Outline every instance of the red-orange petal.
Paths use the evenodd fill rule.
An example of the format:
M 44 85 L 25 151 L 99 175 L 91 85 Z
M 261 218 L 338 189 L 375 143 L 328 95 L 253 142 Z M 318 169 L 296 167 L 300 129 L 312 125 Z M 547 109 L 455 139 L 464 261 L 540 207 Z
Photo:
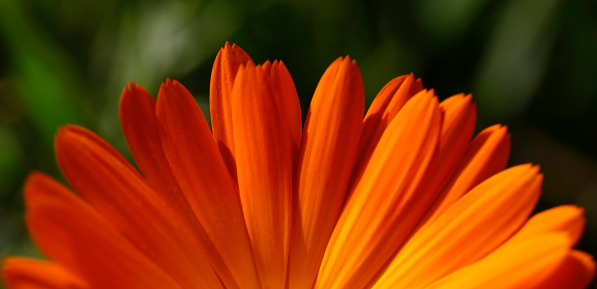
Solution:
M 538 174 L 538 168 L 527 165 L 521 165 L 507 170 L 493 177 L 482 183 L 461 199 L 424 230 L 419 230 L 400 250 L 376 284 L 373 288 L 423 288 L 445 275 L 478 260 L 496 248 L 521 227 L 528 217 L 534 207 L 539 196 L 542 182 L 542 175 Z
M 210 266 L 210 260 L 205 257 L 211 252 L 203 247 L 188 222 L 163 201 L 144 181 L 139 174 L 132 170 L 92 138 L 71 128 L 60 129 L 55 139 L 58 162 L 65 176 L 74 189 L 138 248 L 184 286 L 220 286 L 220 282 Z
M 289 266 L 289 288 L 309 288 L 316 278 L 320 262 L 346 196 L 346 192 L 357 150 L 364 110 L 364 90 L 361 75 L 356 63 L 348 58 L 339 58 L 328 68 L 322 77 L 313 97 L 303 132 L 296 173 L 297 191 L 294 198 L 292 239 Z
M 92 288 L 174 288 L 183 288 L 166 273 L 128 241 L 122 234 L 115 229 L 111 223 L 90 206 L 63 186 L 49 177 L 39 173 L 34 173 L 28 178 L 25 188 L 25 199 L 27 208 L 26 219 L 29 231 L 33 239 L 44 253 L 55 262 L 86 282 Z
M 300 138 L 301 114 L 296 90 L 289 73 L 282 62 L 276 61 L 272 63 L 267 62 L 261 66 L 250 64 L 240 69 L 237 75 L 232 94 L 232 118 L 234 129 L 235 150 L 240 196 L 257 272 L 263 288 L 284 288 L 286 280 L 290 232 L 293 184 L 293 171 Z
M 2 278 L 9 289 L 85 289 L 90 286 L 65 269 L 61 266 L 51 262 L 44 261 L 21 257 L 8 257 L 2 261 Z
M 236 180 L 235 146 L 234 142 L 231 104 L 233 84 L 238 70 L 240 66 L 253 62 L 247 53 L 233 43 L 232 47 L 227 41 L 223 49 L 222 47 L 217 55 L 212 70 L 210 88 L 210 113 L 213 135 L 223 159 L 232 177 Z
M 378 144 L 368 164 L 353 191 L 343 211 L 326 250 L 315 288 L 363 288 L 392 255 L 410 231 L 399 230 L 404 226 L 412 228 L 419 219 L 408 217 L 410 213 L 421 214 L 426 208 L 418 206 L 419 195 L 414 194 L 422 183 L 429 180 L 422 179 L 437 147 L 441 124 L 441 115 L 437 100 L 431 92 L 422 91 L 411 99 L 391 122 Z
M 223 263 L 219 262 L 212 264 L 227 288 L 258 288 L 259 284 L 255 270 L 248 236 L 244 220 L 237 186 L 230 175 L 214 141 L 206 121 L 199 107 L 192 96 L 179 82 L 167 80 L 160 88 L 157 100 L 157 116 L 160 135 L 165 154 L 176 179 L 201 225 L 209 237 L 215 248 L 209 252 L 213 255 L 220 255 Z M 234 279 L 227 277 L 231 274 Z M 211 257 L 216 260 L 216 256 Z
M 159 135 L 156 114 L 156 103 L 154 99 L 142 86 L 130 83 L 128 87 L 124 89 L 120 100 L 120 119 L 123 132 L 130 149 L 146 181 L 158 195 L 178 212 L 189 219 L 192 225 L 195 218 L 171 170 L 162 147 L 162 142 Z

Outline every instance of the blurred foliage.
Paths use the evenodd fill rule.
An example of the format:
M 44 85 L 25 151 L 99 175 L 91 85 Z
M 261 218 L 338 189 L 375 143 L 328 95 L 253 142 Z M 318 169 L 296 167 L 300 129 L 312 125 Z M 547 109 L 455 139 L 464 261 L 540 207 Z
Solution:
M 54 161 L 52 143 L 57 127 L 69 123 L 80 124 L 94 130 L 126 155 L 130 156 L 119 127 L 118 112 L 119 93 L 129 80 L 140 83 L 155 95 L 161 81 L 168 77 L 180 80 L 195 96 L 207 115 L 210 70 L 216 53 L 226 40 L 240 45 L 257 61 L 283 59 L 293 76 L 305 114 L 311 96 L 323 71 L 337 57 L 347 55 L 358 61 L 365 82 L 367 101 L 371 101 L 379 89 L 393 77 L 412 72 L 442 98 L 461 92 L 473 93 L 479 106 L 479 128 L 498 122 L 508 125 L 513 135 L 512 164 L 531 162 L 541 164 L 545 177 L 544 192 L 538 210 L 564 203 L 573 203 L 585 207 L 588 223 L 580 248 L 597 255 L 597 116 L 597 1 L 523 0 L 490 1 L 486 0 L 357 1 L 353 0 L 307 1 L 290 0 L 248 1 L 195 1 L 185 0 L 163 1 L 86 1 L 0 0 L 0 255 L 11 254 L 38 255 L 28 239 L 22 222 L 23 206 L 20 186 L 31 170 L 41 170 L 63 180 Z

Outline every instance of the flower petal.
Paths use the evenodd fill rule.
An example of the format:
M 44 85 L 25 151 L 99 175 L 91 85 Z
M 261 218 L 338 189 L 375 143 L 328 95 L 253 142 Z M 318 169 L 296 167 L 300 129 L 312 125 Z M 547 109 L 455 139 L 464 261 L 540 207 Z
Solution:
M 420 79 L 416 80 L 413 74 L 396 77 L 383 87 L 371 104 L 363 122 L 363 130 L 360 139 L 355 170 L 361 171 L 370 158 L 383 133 L 391 121 L 410 98 L 423 89 Z
M 210 285 L 216 288 L 220 286 L 220 282 L 210 266 L 208 257 L 209 251 L 202 246 L 195 232 L 186 220 L 182 218 L 151 189 L 138 174 L 132 171 L 108 150 L 91 138 L 69 127 L 60 130 L 55 140 L 58 162 L 65 176 L 74 189 L 138 248 L 177 280 L 186 286 Z
M 157 101 L 157 117 L 163 148 L 174 176 L 207 235 L 215 248 L 209 250 L 214 268 L 227 288 L 258 288 L 259 284 L 255 270 L 251 249 L 242 211 L 237 187 L 230 175 L 214 141 L 206 121 L 193 97 L 179 82 L 167 80 L 160 88 Z M 220 257 L 214 255 L 221 255 L 222 262 L 217 261 Z M 228 277 L 231 273 L 235 280 Z
M 141 86 L 130 83 L 128 87 L 123 90 L 120 102 L 120 116 L 122 128 L 129 147 L 135 159 L 147 182 L 158 195 L 166 202 L 175 208 L 175 210 L 193 222 L 195 217 L 171 170 L 162 147 L 162 142 L 159 135 L 156 114 L 156 103 L 152 96 Z
M 300 139 L 301 113 L 297 95 L 291 77 L 283 63 L 275 61 L 271 65 L 268 61 L 262 66 L 247 65 L 239 70 L 232 93 L 232 118 L 234 130 L 235 149 L 240 197 L 249 236 L 251 241 L 256 268 L 263 288 L 284 288 L 286 280 L 290 232 L 293 184 L 293 168 Z
M 421 288 L 451 272 L 476 261 L 497 247 L 513 234 L 526 220 L 534 207 L 539 196 L 542 180 L 542 175 L 538 174 L 538 168 L 527 165 L 521 165 L 507 170 L 489 179 L 476 187 L 451 207 L 434 222 L 424 230 L 420 230 L 410 238 L 390 264 L 376 284 L 374 288 L 385 288 L 389 286 L 396 288 Z
M 580 238 L 584 229 L 585 221 L 583 209 L 572 205 L 563 205 L 539 213 L 530 218 L 522 228 L 507 242 L 512 242 L 526 238 L 530 236 L 556 232 L 565 233 L 568 235 L 571 241 L 570 247 L 573 247 Z
M 89 288 L 88 285 L 61 266 L 50 262 L 20 257 L 9 257 L 3 260 L 2 267 L 2 278 L 8 287 L 12 289 L 80 289 Z
M 248 54 L 239 47 L 234 44 L 231 46 L 227 41 L 225 45 L 219 52 L 214 63 L 211 76 L 210 91 L 210 113 L 213 135 L 224 161 L 232 177 L 236 180 L 235 146 L 234 142 L 231 103 L 233 85 L 239 67 L 248 63 L 253 63 Z
M 405 237 L 409 234 L 410 230 L 397 230 L 403 227 L 413 227 L 419 219 L 409 218 L 410 214 L 422 214 L 427 207 L 418 206 L 417 189 L 428 180 L 422 179 L 436 150 L 441 127 L 440 122 L 441 115 L 437 101 L 432 92 L 422 91 L 410 100 L 392 121 L 382 137 L 363 173 L 358 180 L 341 215 L 327 248 L 315 287 L 320 288 L 363 288 L 394 252 Z
M 506 127 L 495 125 L 484 130 L 476 136 L 468 146 L 465 153 L 460 162 L 459 167 L 443 190 L 436 199 L 434 203 L 429 210 L 426 216 L 422 218 L 420 225 L 426 226 L 431 223 L 451 206 L 460 198 L 471 189 L 489 177 L 503 170 L 507 165 L 510 149 L 510 136 L 507 132 Z
M 26 221 L 33 239 L 48 257 L 86 282 L 93 288 L 181 288 L 167 274 L 123 237 L 107 220 L 91 207 L 63 186 L 52 179 L 40 173 L 34 173 L 29 177 L 25 187 L 25 199 L 27 207 Z
M 364 90 L 360 72 L 356 63 L 348 58 L 338 58 L 324 73 L 314 94 L 304 128 L 298 160 L 296 179 L 298 190 L 295 195 L 293 212 L 293 226 L 289 267 L 289 288 L 306 288 L 312 286 L 327 244 L 345 199 L 347 188 L 354 162 L 361 130 L 364 108 Z
M 532 287 L 524 287 L 530 289 L 559 289 L 563 288 L 570 289 L 580 289 L 587 288 L 595 276 L 596 266 L 595 262 L 592 257 L 592 256 L 582 251 L 572 250 L 566 257 L 564 261 L 560 265 L 553 274 L 549 275 L 545 280 L 536 286 Z
M 472 265 L 463 268 L 439 280 L 426 288 L 459 288 L 463 289 L 476 288 L 496 288 L 523 289 L 534 288 L 555 273 L 568 256 L 569 250 L 567 246 L 569 242 L 568 238 L 562 234 L 549 234 L 532 238 L 519 243 L 515 246 L 504 246 Z M 382 289 L 391 287 L 378 287 Z

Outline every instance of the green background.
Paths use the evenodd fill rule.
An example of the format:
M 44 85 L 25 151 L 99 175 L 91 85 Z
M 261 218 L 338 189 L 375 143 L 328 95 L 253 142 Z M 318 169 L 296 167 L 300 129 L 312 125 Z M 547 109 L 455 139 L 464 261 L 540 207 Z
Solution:
M 396 76 L 413 72 L 422 79 L 425 87 L 434 88 L 440 99 L 461 92 L 473 94 L 479 110 L 478 130 L 495 123 L 508 125 L 512 134 L 512 165 L 529 162 L 540 164 L 545 175 L 544 190 L 538 211 L 561 204 L 577 204 L 586 208 L 587 226 L 579 248 L 597 255 L 597 89 L 597 2 L 582 0 L 506 0 L 502 1 L 474 0 L 368 1 L 341 0 L 329 1 L 126 1 L 104 0 L 84 1 L 0 0 L 0 255 L 13 254 L 39 256 L 29 240 L 23 225 L 22 183 L 31 170 L 44 171 L 63 181 L 53 156 L 53 136 L 58 126 L 70 123 L 86 126 L 107 140 L 126 156 L 130 156 L 118 123 L 118 102 L 121 91 L 128 81 L 139 83 L 155 95 L 160 83 L 167 77 L 179 80 L 190 90 L 207 114 L 210 71 L 217 51 L 228 40 L 242 47 L 259 63 L 276 59 L 283 60 L 293 76 L 305 114 L 312 94 L 325 68 L 337 57 L 348 55 L 357 60 L 363 75 L 368 104 L 384 84 Z

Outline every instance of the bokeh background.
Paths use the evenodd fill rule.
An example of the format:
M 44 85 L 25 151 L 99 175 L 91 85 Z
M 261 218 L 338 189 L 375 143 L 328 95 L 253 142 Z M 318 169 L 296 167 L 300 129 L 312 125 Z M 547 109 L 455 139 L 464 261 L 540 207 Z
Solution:
M 58 126 L 71 123 L 87 126 L 131 158 L 118 123 L 118 102 L 121 91 L 128 81 L 140 83 L 155 95 L 160 83 L 167 77 L 179 80 L 190 90 L 207 114 L 210 71 L 217 51 L 228 40 L 241 46 L 259 63 L 275 59 L 283 60 L 293 76 L 305 113 L 320 76 L 336 57 L 348 55 L 357 60 L 363 74 L 368 104 L 384 84 L 396 76 L 413 72 L 442 99 L 460 92 L 473 93 L 479 112 L 478 130 L 495 123 L 508 125 L 512 134 L 512 165 L 529 162 L 540 164 L 545 175 L 544 191 L 538 211 L 561 204 L 578 204 L 586 209 L 587 227 L 579 248 L 597 255 L 597 1 L 585 0 L 470 0 L 370 1 L 338 0 L 203 1 L 27 0 L 0 0 L 0 255 L 12 254 L 40 256 L 28 238 L 23 223 L 22 183 L 31 170 L 41 170 L 63 181 L 53 156 L 53 136 Z

